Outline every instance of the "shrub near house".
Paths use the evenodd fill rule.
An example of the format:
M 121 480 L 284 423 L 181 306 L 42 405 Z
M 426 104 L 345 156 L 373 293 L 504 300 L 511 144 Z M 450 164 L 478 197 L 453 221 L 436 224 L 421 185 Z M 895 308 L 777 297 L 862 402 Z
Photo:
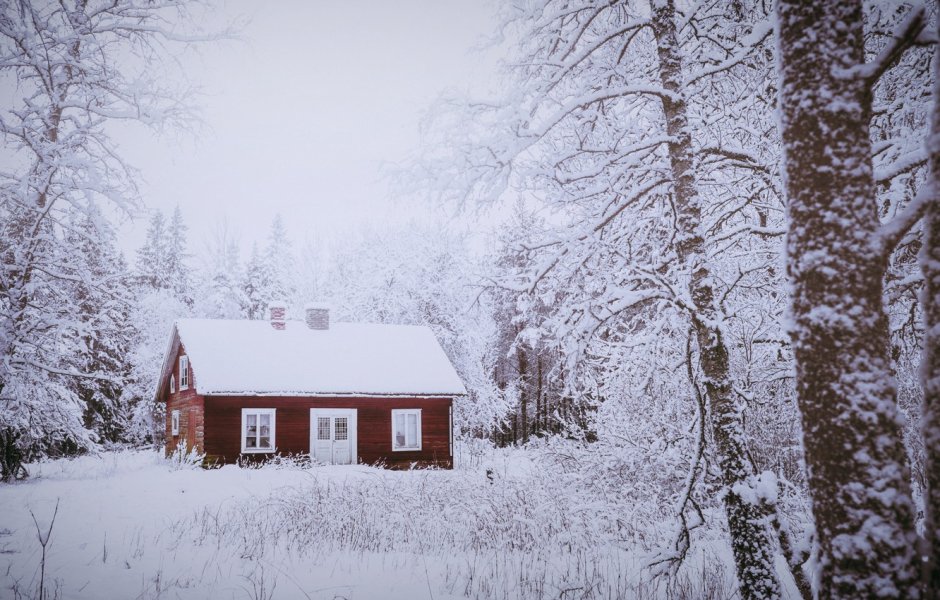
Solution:
M 202 319 L 181 319 L 174 324 L 155 398 L 167 403 L 167 453 L 179 450 L 204 452 L 209 460 L 232 462 L 240 458 L 262 458 L 277 454 L 309 454 L 317 460 L 328 464 L 380 463 L 393 467 L 424 466 L 453 467 L 452 401 L 467 391 L 430 329 L 420 326 L 338 323 L 330 324 L 328 306 L 313 304 L 305 306 L 306 321 L 287 321 L 285 305 L 271 304 L 269 321 Z

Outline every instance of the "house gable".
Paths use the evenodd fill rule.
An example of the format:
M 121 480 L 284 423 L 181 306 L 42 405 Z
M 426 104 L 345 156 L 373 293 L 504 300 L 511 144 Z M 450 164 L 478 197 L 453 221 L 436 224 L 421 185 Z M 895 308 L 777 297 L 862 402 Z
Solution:
M 197 392 L 195 384 L 195 371 L 184 346 L 180 343 L 178 337 L 171 344 L 171 351 L 168 352 L 157 393 L 157 399 L 166 403 L 165 434 L 167 452 L 171 453 L 179 448 L 185 452 L 195 449 L 199 452 L 203 451 L 205 439 L 205 398 Z M 188 385 L 183 386 L 183 378 L 180 369 L 181 361 L 184 357 L 189 363 Z M 170 385 L 171 379 L 175 381 L 175 390 Z

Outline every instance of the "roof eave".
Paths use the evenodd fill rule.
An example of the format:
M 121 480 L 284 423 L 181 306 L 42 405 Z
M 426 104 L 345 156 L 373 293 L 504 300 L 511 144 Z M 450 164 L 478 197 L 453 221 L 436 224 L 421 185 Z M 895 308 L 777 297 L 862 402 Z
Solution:
M 163 395 L 163 391 L 167 383 L 167 375 L 172 366 L 171 358 L 177 345 L 177 341 L 179 338 L 177 323 L 174 321 L 171 332 L 160 373 L 154 392 L 153 400 L 158 403 Z
M 289 397 L 352 398 L 450 398 L 466 396 L 467 392 L 403 393 L 345 392 L 314 392 L 280 391 L 262 392 L 252 391 L 248 392 L 242 391 L 217 391 L 212 390 L 201 392 L 202 396 L 253 397 Z

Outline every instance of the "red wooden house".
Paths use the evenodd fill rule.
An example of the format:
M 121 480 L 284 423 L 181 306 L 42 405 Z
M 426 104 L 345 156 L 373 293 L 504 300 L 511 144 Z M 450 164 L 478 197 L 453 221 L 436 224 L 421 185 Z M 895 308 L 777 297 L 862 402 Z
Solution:
M 430 329 L 420 326 L 338 323 L 330 324 L 328 306 L 307 305 L 305 321 L 286 321 L 284 305 L 271 305 L 271 321 L 199 319 L 181 319 L 174 325 L 156 393 L 156 400 L 166 402 L 166 434 L 168 455 L 179 447 L 205 453 L 208 461 L 233 462 L 240 458 L 262 458 L 277 454 L 308 454 L 319 462 L 335 464 L 376 463 L 392 467 L 425 466 L 453 467 L 452 399 L 467 392 Z

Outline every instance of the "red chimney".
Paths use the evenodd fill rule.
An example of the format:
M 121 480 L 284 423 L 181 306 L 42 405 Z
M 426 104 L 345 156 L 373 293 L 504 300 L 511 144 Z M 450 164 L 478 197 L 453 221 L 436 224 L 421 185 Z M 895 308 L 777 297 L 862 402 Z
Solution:
M 309 303 L 305 305 L 305 320 L 308 328 L 316 330 L 329 330 L 329 321 L 330 305 L 323 303 Z
M 270 322 L 273 328 L 277 330 L 284 330 L 286 327 L 286 315 L 287 307 L 285 303 L 281 302 L 271 302 L 268 307 L 270 314 Z

